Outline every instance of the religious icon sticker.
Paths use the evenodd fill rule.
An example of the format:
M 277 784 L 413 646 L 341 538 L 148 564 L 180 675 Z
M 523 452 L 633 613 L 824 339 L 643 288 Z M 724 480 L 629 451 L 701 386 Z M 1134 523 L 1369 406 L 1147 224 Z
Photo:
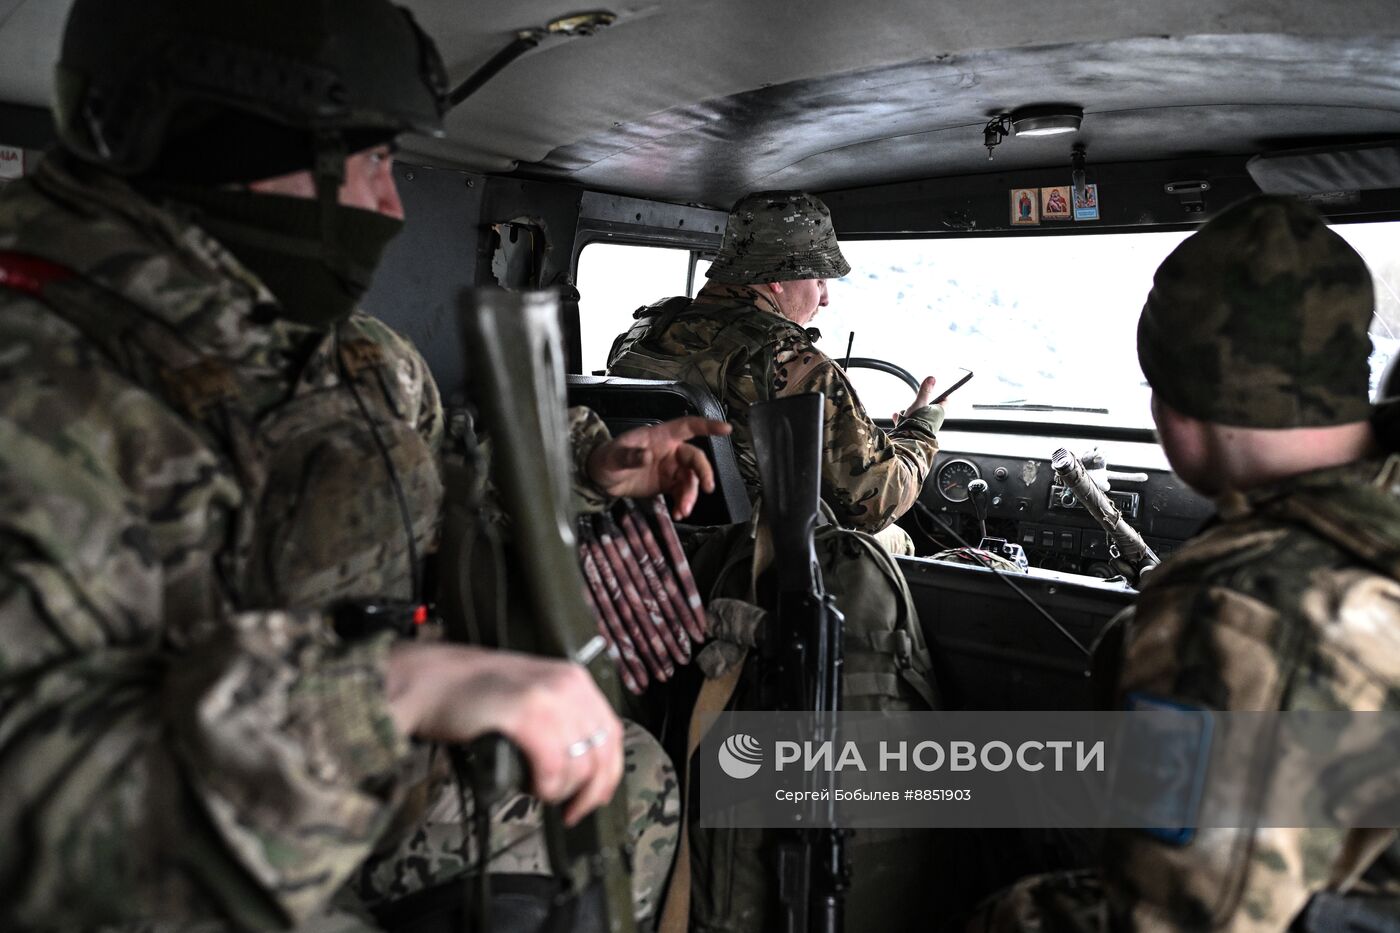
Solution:
M 1039 190 L 1035 188 L 1024 189 L 1012 189 L 1011 194 L 1011 225 L 1039 225 Z
M 1096 184 L 1090 184 L 1074 191 L 1073 208 L 1075 221 L 1098 220 L 1100 216 L 1099 211 L 1099 202 Z
M 25 173 L 25 163 L 23 150 L 17 147 L 7 146 L 0 146 L 0 182 L 21 178 Z
M 1070 201 L 1072 189 L 1068 186 L 1057 186 L 1040 188 L 1041 204 L 1041 215 L 1044 220 L 1070 220 L 1072 216 Z

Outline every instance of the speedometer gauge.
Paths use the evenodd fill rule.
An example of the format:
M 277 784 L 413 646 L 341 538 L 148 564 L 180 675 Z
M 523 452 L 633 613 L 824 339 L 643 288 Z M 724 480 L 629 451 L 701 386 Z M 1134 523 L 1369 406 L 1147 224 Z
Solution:
M 963 502 L 969 500 L 968 483 L 981 477 L 977 466 L 970 461 L 962 459 L 951 459 L 942 464 L 936 472 L 935 479 L 939 492 L 948 500 L 954 502 Z

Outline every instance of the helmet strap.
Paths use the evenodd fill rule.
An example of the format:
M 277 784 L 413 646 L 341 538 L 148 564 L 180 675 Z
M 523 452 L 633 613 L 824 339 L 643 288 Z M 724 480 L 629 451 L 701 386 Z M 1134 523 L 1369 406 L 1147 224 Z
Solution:
M 315 184 L 320 213 L 322 260 L 335 274 L 348 278 L 349 270 L 347 260 L 340 240 L 338 218 L 339 192 L 346 179 L 345 167 L 348 154 L 343 136 L 339 132 L 319 131 L 316 136 Z

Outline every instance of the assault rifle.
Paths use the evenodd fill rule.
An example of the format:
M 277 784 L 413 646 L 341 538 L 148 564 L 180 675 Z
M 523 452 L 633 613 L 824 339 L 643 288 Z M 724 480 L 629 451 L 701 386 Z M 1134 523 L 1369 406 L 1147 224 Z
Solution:
M 585 598 L 585 585 L 579 570 L 570 505 L 569 445 L 563 367 L 564 354 L 558 326 L 558 300 L 551 292 L 514 293 L 496 289 L 466 291 L 460 311 L 472 393 L 492 442 L 491 476 L 504 509 L 511 518 L 514 556 L 523 575 L 537 627 L 536 644 L 543 653 L 584 663 L 615 708 L 621 700 L 614 663 L 602 653 L 603 642 Z M 545 834 L 554 873 L 566 883 L 565 900 L 601 883 L 606 899 L 602 928 L 610 933 L 635 933 L 629 872 L 623 857 L 626 820 L 625 788 L 620 785 L 611 802 L 566 831 L 557 808 L 546 808 Z
M 770 535 L 777 598 L 769 606 L 774 622 L 764 652 L 765 662 L 772 664 L 777 695 L 769 707 L 804 712 L 810 717 L 814 741 L 836 743 L 836 716 L 841 706 L 843 617 L 825 591 L 814 544 L 814 532 L 819 520 L 824 395 L 816 393 L 769 401 L 750 408 L 750 425 L 763 488 L 761 531 Z M 845 832 L 834 827 L 835 793 L 827 793 L 823 803 L 813 796 L 801 818 L 812 827 L 820 816 L 831 829 L 797 828 L 786 832 L 776 848 L 778 891 L 784 933 L 841 933 L 844 927 L 844 904 L 850 872 L 845 853 Z M 834 790 L 834 774 L 810 777 L 808 790 Z

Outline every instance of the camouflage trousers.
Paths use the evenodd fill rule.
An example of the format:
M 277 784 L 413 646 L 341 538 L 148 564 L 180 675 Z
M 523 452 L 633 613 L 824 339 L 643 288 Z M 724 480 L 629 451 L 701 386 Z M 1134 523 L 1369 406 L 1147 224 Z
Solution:
M 475 864 L 477 851 L 469 821 L 462 820 L 462 802 L 452 781 L 442 781 L 425 813 L 394 848 L 371 858 L 325 910 L 297 928 L 297 933 L 373 933 L 379 929 L 367 909 L 466 874 L 468 864 Z M 625 770 L 623 779 L 628 801 L 629 864 L 637 919 L 643 921 L 655 914 L 679 839 L 680 801 L 675 770 L 658 742 L 637 725 L 628 722 L 624 737 Z M 551 874 L 542 836 L 542 808 L 534 799 L 519 794 L 498 807 L 492 816 L 490 872 L 500 873 Z M 139 922 L 103 927 L 97 933 L 232 933 L 228 923 L 213 921 Z
M 658 742 L 636 724 L 627 722 L 624 737 L 624 783 L 628 804 L 629 859 L 635 911 L 639 920 L 651 917 L 657 909 L 679 838 L 680 802 L 675 770 Z M 421 821 L 393 850 L 373 857 L 362 869 L 355 888 L 364 903 L 373 906 L 405 896 L 465 874 L 469 864 L 476 864 L 478 849 L 470 819 L 462 819 L 462 798 L 450 780 L 436 793 Z M 492 813 L 490 873 L 550 875 L 551 871 L 542 833 L 542 808 L 536 798 L 518 794 L 502 802 Z

